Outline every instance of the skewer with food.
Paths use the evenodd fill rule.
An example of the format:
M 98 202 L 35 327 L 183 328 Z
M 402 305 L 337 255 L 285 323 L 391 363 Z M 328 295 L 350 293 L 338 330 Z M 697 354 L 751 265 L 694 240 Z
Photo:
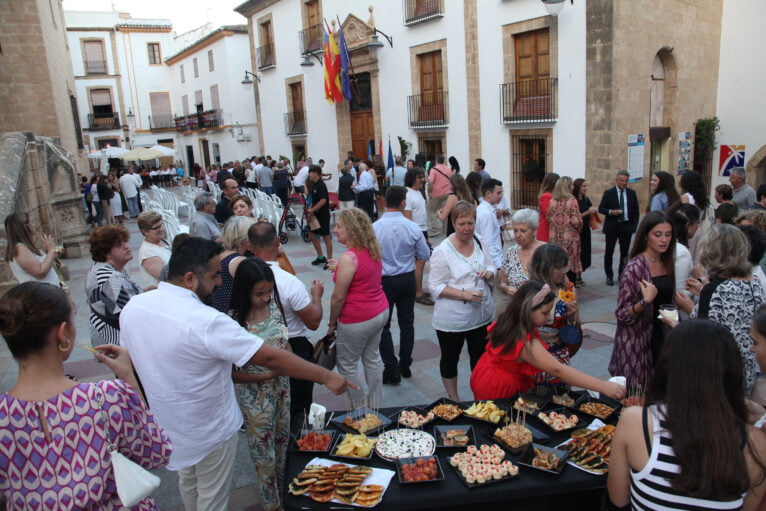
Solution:
M 343 424 L 363 434 L 369 431 L 373 431 L 379 428 L 382 424 L 382 420 L 376 414 L 368 413 L 356 418 L 348 416 L 343 420 Z
M 518 449 L 533 442 L 533 436 L 530 430 L 524 425 L 518 422 L 514 422 L 496 430 L 493 435 L 512 449 Z

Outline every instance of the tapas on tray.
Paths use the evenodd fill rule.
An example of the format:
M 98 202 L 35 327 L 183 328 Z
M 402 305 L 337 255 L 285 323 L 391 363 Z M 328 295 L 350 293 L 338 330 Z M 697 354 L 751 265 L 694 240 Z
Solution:
M 580 404 L 577 410 L 602 420 L 606 420 L 615 412 L 616 408 L 600 401 L 589 401 Z
M 465 452 L 457 453 L 449 458 L 450 464 L 457 472 L 461 480 L 470 488 L 509 479 L 518 475 L 518 467 L 508 460 L 504 460 L 505 452 L 498 444 L 491 445 L 469 446 Z
M 493 401 L 490 400 L 486 401 L 479 401 L 472 404 L 468 409 L 464 410 L 465 415 L 472 418 L 496 424 L 505 416 L 505 412 L 498 407 Z
M 299 451 L 310 452 L 327 452 L 331 446 L 335 433 L 333 430 L 309 430 L 305 429 L 300 431 L 300 436 L 296 437 L 294 444 L 294 449 Z
M 352 458 L 369 459 L 378 439 L 370 438 L 363 434 L 353 434 L 349 433 L 341 436 L 337 442 L 335 447 L 332 452 L 332 455 L 336 456 Z
M 437 457 L 435 456 L 425 456 L 427 457 L 404 458 L 397 459 L 397 470 L 399 477 L 399 481 L 404 484 L 413 483 L 430 482 L 444 479 L 444 475 Z
M 422 410 L 414 408 L 407 408 L 400 412 L 397 421 L 400 425 L 411 428 L 419 428 L 428 423 L 434 420 L 436 416 L 433 412 L 426 412 Z
M 537 417 L 553 430 L 558 432 L 563 431 L 577 427 L 580 423 L 580 418 L 573 413 L 566 414 L 564 409 L 557 410 L 553 410 L 549 412 L 538 412 Z
M 434 426 L 434 435 L 437 440 L 437 447 L 463 447 L 469 444 L 475 444 L 475 436 L 472 427 L 467 425 L 450 425 L 448 426 Z
M 558 447 L 568 450 L 570 454 L 569 462 L 588 472 L 596 474 L 603 474 L 608 471 L 611 448 L 611 442 L 614 434 L 615 426 L 611 425 L 606 425 L 593 429 L 580 429 L 576 430 L 571 433 L 571 439 Z
M 372 468 L 361 466 L 350 466 L 343 464 L 334 464 L 330 466 L 318 465 L 309 465 L 289 483 L 289 491 L 294 495 L 305 495 L 317 502 L 329 502 L 334 499 L 346 504 L 354 504 L 369 507 L 377 505 L 380 501 L 385 490 L 384 485 L 364 484 L 369 475 L 373 472 Z
M 531 444 L 519 459 L 518 463 L 532 468 L 555 474 L 559 474 L 563 469 L 569 454 L 566 450 L 556 449 L 539 445 L 540 444 Z
M 390 419 L 370 408 L 363 407 L 359 409 L 333 418 L 330 422 L 349 433 L 374 433 L 388 426 L 393 422 Z
M 427 408 L 433 413 L 440 418 L 447 421 L 452 421 L 463 413 L 463 410 L 457 403 L 447 399 L 440 399 Z

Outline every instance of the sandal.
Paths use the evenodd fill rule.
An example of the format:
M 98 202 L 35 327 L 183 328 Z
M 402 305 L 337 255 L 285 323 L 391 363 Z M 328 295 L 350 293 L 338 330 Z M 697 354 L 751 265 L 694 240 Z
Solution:
M 429 297 L 424 294 L 423 295 L 416 297 L 415 300 L 418 303 L 425 305 L 433 306 L 434 305 L 434 301 Z

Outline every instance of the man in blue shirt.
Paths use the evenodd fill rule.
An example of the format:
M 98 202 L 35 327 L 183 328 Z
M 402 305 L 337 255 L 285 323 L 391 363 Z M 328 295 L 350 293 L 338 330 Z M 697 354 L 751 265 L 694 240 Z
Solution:
M 407 378 L 411 377 L 412 352 L 414 345 L 414 308 L 416 293 L 415 270 L 415 260 L 429 260 L 430 252 L 419 226 L 404 216 L 403 211 L 406 204 L 406 188 L 399 186 L 390 186 L 386 192 L 386 209 L 381 218 L 372 225 L 382 249 L 382 286 L 389 303 L 389 318 L 381 334 L 380 353 L 385 365 L 383 376 L 383 384 L 397 384 L 401 382 L 401 375 Z M 390 328 L 391 316 L 396 305 L 400 332 L 399 361 L 395 355 Z

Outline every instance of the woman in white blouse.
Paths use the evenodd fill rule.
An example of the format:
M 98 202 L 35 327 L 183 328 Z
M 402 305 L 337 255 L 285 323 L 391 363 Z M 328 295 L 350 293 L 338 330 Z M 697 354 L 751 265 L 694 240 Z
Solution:
M 476 215 L 476 207 L 468 201 L 458 201 L 452 209 L 451 216 L 455 231 L 433 251 L 430 261 L 431 269 L 429 279 L 429 286 L 435 305 L 432 322 L 437 334 L 441 351 L 440 371 L 444 385 L 450 399 L 459 401 L 457 374 L 457 365 L 463 345 L 467 341 L 471 368 L 475 366 L 485 349 L 488 325 L 493 318 L 494 312 L 493 300 L 489 284 L 493 280 L 496 269 L 488 252 L 482 249 L 483 241 L 474 234 Z
M 21 283 L 29 281 L 37 281 L 51 284 L 55 286 L 60 286 L 60 282 L 55 270 L 56 259 L 55 244 L 52 237 L 41 233 L 40 240 L 43 246 L 43 251 L 33 242 L 37 232 L 27 213 L 11 213 L 5 220 L 5 227 L 7 239 L 6 259 L 15 278 Z
M 140 264 L 139 269 L 144 281 L 143 290 L 156 287 L 158 283 L 159 276 L 164 266 L 169 262 L 171 255 L 170 244 L 164 239 L 165 235 L 162 221 L 162 217 L 157 211 L 144 211 L 139 215 L 137 220 L 139 229 L 144 236 L 144 240 L 139 249 L 139 260 Z

